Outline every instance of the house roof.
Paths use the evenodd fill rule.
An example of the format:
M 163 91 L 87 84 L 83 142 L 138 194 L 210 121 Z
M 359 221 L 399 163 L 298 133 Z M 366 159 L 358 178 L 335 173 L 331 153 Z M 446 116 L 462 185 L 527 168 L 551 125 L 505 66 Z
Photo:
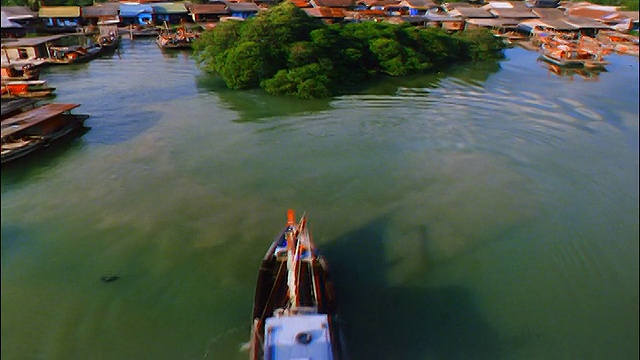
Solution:
M 10 20 L 5 13 L 5 12 L 3 9 L 1 12 L 1 27 L 2 29 L 15 28 L 19 28 L 22 27 L 18 24 Z
M 507 18 L 517 18 L 521 19 L 530 18 L 537 18 L 538 16 L 532 10 L 528 9 L 525 10 L 509 8 L 494 8 L 488 11 L 492 12 L 491 13 L 498 17 Z
M 31 47 L 46 43 L 47 42 L 54 41 L 64 37 L 69 36 L 69 34 L 56 34 L 58 35 L 53 35 L 41 37 L 25 38 L 20 38 L 14 41 L 9 42 L 5 43 L 2 43 L 2 47 L 8 48 Z
M 152 7 L 154 14 L 184 14 L 189 13 L 183 2 L 178 2 L 160 2 L 158 3 L 152 3 L 148 4 Z
M 79 6 L 44 6 L 39 9 L 38 16 L 42 18 L 61 18 L 65 17 L 70 18 L 75 18 L 80 17 L 81 12 Z
M 311 7 L 311 6 L 307 0 L 288 0 L 292 3 L 293 3 L 296 7 L 303 8 Z
M 563 21 L 578 28 L 585 29 L 611 29 L 611 26 L 602 23 L 593 19 L 573 16 L 568 16 L 561 19 Z
M 556 8 L 536 8 L 531 10 L 538 15 L 538 17 L 545 19 L 556 19 L 564 17 L 564 11 L 561 10 Z
M 241 3 L 229 2 L 227 3 L 229 11 L 234 12 L 257 12 L 261 9 L 256 4 L 252 2 L 250 3 Z
M 490 19 L 470 19 L 466 20 L 467 23 L 483 27 L 492 27 L 511 26 L 516 26 L 519 22 L 513 19 L 503 18 L 492 18 Z
M 212 3 L 210 4 L 194 4 L 186 5 L 189 11 L 194 14 L 227 14 L 229 13 L 227 5 L 222 3 Z
M 457 7 L 452 10 L 448 11 L 449 15 L 455 16 L 457 15 L 466 18 L 491 18 L 495 16 L 487 10 L 479 7 Z
M 151 5 L 145 4 L 128 4 L 122 3 L 119 7 L 120 16 L 127 17 L 135 17 L 143 13 L 153 13 L 153 9 Z
M 25 6 L 6 6 L 2 5 L 2 12 L 4 12 L 8 19 L 12 20 L 19 19 L 30 19 L 28 18 L 34 19 L 38 17 L 38 13 L 31 10 Z
M 310 3 L 311 3 L 313 7 L 335 7 L 348 8 L 353 6 L 355 2 L 354 0 L 311 0 Z
M 426 9 L 424 10 L 431 8 L 439 6 L 433 1 L 431 0 L 404 0 L 400 3 L 402 4 L 406 3 L 409 7 L 417 9 Z
M 308 16 L 322 18 L 345 18 L 345 11 L 341 8 L 317 7 L 315 8 L 304 8 L 302 9 Z
M 528 27 L 533 28 L 539 26 L 545 28 L 549 28 L 557 30 L 566 30 L 568 31 L 577 30 L 578 28 L 559 19 L 528 19 L 530 20 L 525 20 L 519 23 L 519 27 Z
M 117 16 L 119 9 L 119 4 L 117 3 L 107 2 L 109 3 L 98 3 L 94 5 L 90 6 L 86 6 L 82 7 L 81 11 L 83 17 L 89 18 L 96 17 Z

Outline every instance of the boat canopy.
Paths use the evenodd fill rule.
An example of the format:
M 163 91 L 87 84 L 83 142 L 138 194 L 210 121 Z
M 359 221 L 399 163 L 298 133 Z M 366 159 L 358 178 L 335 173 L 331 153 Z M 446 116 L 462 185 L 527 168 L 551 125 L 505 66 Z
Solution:
M 14 134 L 18 132 L 52 118 L 65 112 L 80 106 L 79 104 L 52 103 L 27 111 L 6 119 L 2 120 L 1 127 L 1 137 L 3 138 Z

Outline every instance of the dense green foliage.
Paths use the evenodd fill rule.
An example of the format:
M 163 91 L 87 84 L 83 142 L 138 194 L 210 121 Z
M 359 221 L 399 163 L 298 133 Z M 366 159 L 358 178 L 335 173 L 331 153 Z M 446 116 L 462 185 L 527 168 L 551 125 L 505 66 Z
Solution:
M 269 93 L 292 95 L 304 98 L 313 98 L 330 96 L 345 86 L 352 85 L 377 75 L 399 76 L 432 70 L 459 61 L 494 59 L 502 55 L 503 43 L 485 29 L 474 29 L 451 35 L 438 28 L 420 28 L 409 25 L 369 22 L 327 25 L 319 20 L 311 17 L 291 3 L 283 3 L 247 21 L 229 21 L 219 23 L 217 27 L 204 33 L 194 45 L 198 59 L 203 69 L 219 74 L 229 88 L 238 89 L 261 87 Z

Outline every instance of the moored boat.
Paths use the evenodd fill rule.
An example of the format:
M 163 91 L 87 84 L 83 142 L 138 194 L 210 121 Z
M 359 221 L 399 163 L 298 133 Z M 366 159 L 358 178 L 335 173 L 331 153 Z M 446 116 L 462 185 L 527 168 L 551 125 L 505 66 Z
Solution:
M 10 64 L 4 65 L 3 63 L 1 70 L 1 80 L 3 83 L 9 81 L 35 80 L 39 79 L 39 69 L 30 64 L 25 65 L 20 67 L 16 67 Z
M 189 30 L 188 31 L 185 27 L 181 27 L 174 31 L 168 30 L 163 31 L 156 39 L 156 42 L 160 48 L 165 49 L 189 49 L 192 47 L 192 43 L 199 37 L 199 33 Z
M 324 360 L 341 358 L 341 349 L 336 321 L 336 310 L 333 285 L 329 277 L 329 271 L 327 263 L 314 246 L 307 225 L 306 214 L 296 224 L 293 210 L 288 210 L 287 223 L 282 231 L 274 240 L 263 259 L 258 276 L 253 311 L 253 321 L 249 346 L 251 360 L 308 359 Z
M 561 44 L 545 43 L 540 46 L 541 55 L 541 59 L 553 64 L 564 67 L 580 67 L 592 69 L 606 68 L 604 67 L 610 63 L 604 59 L 605 51 L 590 51 L 584 48 L 579 47 L 572 44 Z
M 18 98 L 27 98 L 46 97 L 52 95 L 55 90 L 55 87 L 49 87 L 46 80 L 22 80 L 20 81 L 6 81 L 1 84 L 1 95 L 3 99 Z
M 1 163 L 5 163 L 22 157 L 48 145 L 51 143 L 84 128 L 83 124 L 90 115 L 82 114 L 72 114 L 71 110 L 77 108 L 80 104 L 68 104 L 54 103 L 40 106 L 33 109 L 24 111 L 1 121 L 1 138 L 2 144 Z

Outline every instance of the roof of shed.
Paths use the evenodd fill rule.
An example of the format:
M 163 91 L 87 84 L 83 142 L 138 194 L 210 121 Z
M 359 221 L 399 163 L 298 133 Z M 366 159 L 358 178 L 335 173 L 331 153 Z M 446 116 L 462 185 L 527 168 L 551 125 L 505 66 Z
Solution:
M 73 34 L 59 34 L 53 35 L 40 37 L 26 38 L 20 38 L 14 41 L 8 42 L 2 42 L 2 47 L 8 48 L 12 48 L 27 47 L 39 45 L 48 42 L 57 40 L 64 37 L 72 35 Z
M 322 18 L 344 18 L 345 16 L 344 10 L 340 8 L 316 7 L 318 8 L 304 8 L 302 9 L 308 16 Z
M 183 2 L 178 2 L 175 3 L 171 2 L 163 2 L 161 3 L 150 3 L 150 7 L 151 6 L 155 14 L 180 14 L 187 13 L 188 11 Z
M 314 7 L 351 7 L 356 3 L 352 0 L 312 0 L 310 1 Z
M 210 4 L 194 4 L 186 5 L 189 11 L 194 14 L 228 14 L 228 8 L 226 4 L 220 3 L 212 3 Z
M 44 18 L 61 18 L 66 17 L 73 18 L 80 17 L 81 12 L 79 6 L 47 6 L 39 8 L 38 16 Z
M 477 7 L 458 7 L 448 12 L 452 14 L 450 15 L 455 15 L 456 13 L 465 18 L 491 18 L 495 16 L 485 9 Z
M 38 13 L 31 10 L 25 6 L 6 6 L 2 5 L 2 10 L 9 19 L 19 19 L 36 18 L 38 17 Z
M 234 12 L 257 12 L 260 10 L 259 6 L 254 3 L 236 3 L 230 2 L 228 3 L 227 3 L 229 11 Z
M 90 6 L 86 6 L 82 7 L 82 16 L 89 18 L 94 17 L 117 16 L 119 9 L 119 3 L 114 3 L 108 2 L 110 3 L 98 3 L 94 5 Z

